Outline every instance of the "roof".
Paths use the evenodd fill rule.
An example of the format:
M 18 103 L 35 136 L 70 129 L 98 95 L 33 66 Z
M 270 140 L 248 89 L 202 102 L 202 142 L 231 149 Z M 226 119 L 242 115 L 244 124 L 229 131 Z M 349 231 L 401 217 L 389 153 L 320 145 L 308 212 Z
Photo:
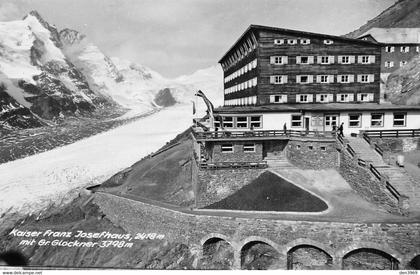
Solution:
M 226 106 L 220 107 L 215 109 L 215 113 L 252 113 L 275 112 L 294 112 L 309 111 L 314 112 L 337 111 L 387 111 L 385 110 L 394 111 L 410 111 L 415 110 L 420 111 L 420 106 L 404 105 L 385 104 L 369 103 L 335 103 L 321 104 L 277 104 L 254 106 Z
M 352 38 L 345 37 L 318 33 L 309 32 L 289 29 L 268 26 L 256 25 L 251 24 L 245 31 L 229 49 L 223 56 L 219 61 L 220 64 L 223 60 L 231 51 L 241 40 L 245 36 L 250 32 L 254 30 L 262 30 L 275 32 L 284 33 L 306 37 L 318 37 L 335 40 L 339 41 L 343 41 L 353 43 L 369 45 L 379 45 L 379 43 Z
M 360 38 L 365 36 L 370 35 L 377 41 L 381 43 L 396 44 L 420 44 L 420 28 L 373 28 L 358 37 Z

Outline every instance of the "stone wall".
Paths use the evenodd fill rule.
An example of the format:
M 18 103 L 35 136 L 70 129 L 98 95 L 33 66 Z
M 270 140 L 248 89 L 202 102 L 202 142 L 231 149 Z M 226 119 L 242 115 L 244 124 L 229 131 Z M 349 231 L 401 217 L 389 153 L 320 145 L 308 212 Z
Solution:
M 360 248 L 372 248 L 385 252 L 397 260 L 401 269 L 407 266 L 414 257 L 420 254 L 420 223 L 398 223 L 394 222 L 386 223 L 370 223 L 356 222 L 352 223 L 336 222 L 320 222 L 298 221 L 279 219 L 268 219 L 246 218 L 218 215 L 201 214 L 194 212 L 182 212 L 123 198 L 108 194 L 96 193 L 94 200 L 106 217 L 129 233 L 152 232 L 165 235 L 165 240 L 173 242 L 180 242 L 189 245 L 191 249 L 202 249 L 202 245 L 206 240 L 216 237 L 224 239 L 231 244 L 235 252 L 235 268 L 240 268 L 240 255 L 243 247 L 254 241 L 259 241 L 269 244 L 283 255 L 279 261 L 284 270 L 287 266 L 285 255 L 296 246 L 310 245 L 321 249 L 334 259 L 332 268 L 341 270 L 343 258 L 348 254 Z
M 403 138 L 371 138 L 372 142 L 377 144 L 384 152 L 395 153 L 399 153 L 408 152 L 416 150 L 420 150 L 420 138 L 418 137 L 407 137 Z
M 222 142 L 212 143 L 212 146 L 209 148 L 212 153 L 212 162 L 258 162 L 262 160 L 263 156 L 263 147 L 261 142 L 254 142 L 230 141 L 228 142 Z M 234 148 L 233 147 L 233 152 L 222 152 L 221 148 L 223 144 L 232 144 Z M 244 152 L 244 144 L 255 144 L 255 152 Z
M 336 168 L 338 165 L 339 158 L 335 143 L 335 141 L 331 141 L 301 140 L 290 140 L 288 145 L 286 148 L 286 154 L 289 161 L 296 166 L 303 169 L 321 169 Z
M 358 163 L 353 159 L 345 152 L 341 152 L 340 157 L 340 163 L 339 172 L 343 177 L 357 193 L 365 199 L 392 213 L 398 213 L 400 212 L 397 199 L 393 197 L 383 184 L 368 170 L 358 165 Z
M 221 200 L 237 191 L 258 177 L 265 170 L 261 169 L 222 169 L 218 170 L 199 170 L 198 175 L 198 181 L 196 203 L 197 208 L 201 208 Z

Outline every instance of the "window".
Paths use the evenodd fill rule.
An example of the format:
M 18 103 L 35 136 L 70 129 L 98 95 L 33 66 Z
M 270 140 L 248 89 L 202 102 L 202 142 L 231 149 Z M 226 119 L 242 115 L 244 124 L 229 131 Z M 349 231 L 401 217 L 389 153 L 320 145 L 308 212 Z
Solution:
M 361 127 L 361 114 L 355 113 L 353 114 L 349 114 L 349 127 L 354 127 L 356 128 Z
M 223 117 L 223 127 L 228 128 L 233 128 L 233 117 Z
M 400 61 L 400 67 L 405 67 L 403 66 L 407 65 L 407 61 Z
M 349 79 L 349 75 L 341 75 L 340 78 L 341 81 L 339 82 L 344 83 L 349 83 L 350 82 Z
M 306 45 L 310 44 L 310 39 L 301 39 L 300 42 L 302 45 Z
M 416 52 L 420 52 L 420 46 L 416 46 Z
M 329 83 L 329 76 L 327 75 L 322 75 L 319 77 L 320 81 L 318 82 L 323 83 Z
M 296 78 L 296 82 L 299 83 L 303 84 L 312 83 L 313 81 L 313 76 L 311 75 L 297 75 Z
M 302 115 L 292 115 L 291 118 L 291 127 L 302 127 Z
M 309 150 L 313 150 L 313 146 L 311 145 L 309 145 L 308 148 Z
M 393 46 L 386 46 L 385 48 L 385 52 L 391 52 L 391 53 L 395 51 L 395 47 Z
M 370 63 L 369 56 L 360 56 L 360 62 L 358 62 L 364 64 L 368 64 Z
M 262 126 L 262 117 L 260 116 L 251 116 L 250 119 L 250 127 L 257 128 L 261 128 Z
M 308 56 L 301 56 L 300 59 L 299 64 L 308 64 L 309 63 L 309 59 Z
M 274 42 L 275 45 L 280 45 L 284 44 L 284 39 L 275 39 Z
M 383 127 L 383 120 L 384 114 L 382 113 L 372 113 L 371 116 L 371 126 L 374 127 Z
M 221 147 L 221 152 L 224 153 L 233 153 L 234 151 L 233 144 L 222 144 Z
M 350 57 L 348 56 L 342 56 L 341 59 L 341 63 L 344 64 L 350 64 Z
M 323 146 L 321 147 L 320 148 L 321 151 L 326 151 L 326 147 Z
M 404 53 L 408 53 L 409 51 L 409 46 L 401 46 L 400 51 L 400 52 Z
M 396 127 L 402 126 L 406 126 L 406 113 L 394 113 L 393 116 L 393 126 L 398 126 Z
M 365 83 L 369 82 L 369 75 L 360 75 L 360 81 L 361 83 Z
M 337 101 L 340 102 L 350 102 L 354 100 L 354 95 L 352 94 L 337 94 Z
M 297 40 L 295 39 L 288 39 L 287 42 L 289 45 L 293 45 L 297 44 Z
M 321 56 L 321 64 L 329 64 L 330 63 L 329 60 L 329 56 Z
M 286 56 L 271 56 L 270 59 L 270 64 L 274 64 L 278 65 L 287 64 L 288 62 L 288 57 Z
M 296 96 L 296 102 L 301 103 L 305 103 L 312 102 L 313 100 L 313 96 L 309 94 L 299 94 L 297 95 Z
M 386 69 L 387 68 L 391 68 L 394 67 L 394 62 L 392 61 L 386 61 L 385 64 Z
M 317 95 L 317 101 L 322 103 L 326 103 L 330 101 L 330 99 L 332 96 L 333 95 L 325 94 L 321 94 Z
M 359 100 L 357 101 L 368 102 L 370 101 L 370 97 L 369 94 L 365 93 L 360 93 L 362 94 L 358 94 L 359 98 Z
M 333 44 L 335 42 L 333 40 L 327 39 L 323 41 L 324 44 L 329 45 Z
M 313 64 L 314 62 L 314 56 L 296 56 L 296 64 Z
M 302 83 L 308 83 L 309 79 L 308 80 L 308 76 L 299 76 L 299 80 L 300 78 L 299 82 Z
M 287 103 L 287 95 L 270 95 L 270 102 L 273 103 Z
M 287 76 L 281 75 L 277 75 L 273 76 L 270 76 L 270 83 L 273 84 L 282 84 L 287 83 Z
M 251 144 L 252 143 L 248 144 L 244 144 L 243 147 L 243 151 L 246 152 L 255 152 L 255 146 L 256 148 L 255 144 Z
M 248 117 L 236 117 L 236 127 L 239 128 L 248 128 Z

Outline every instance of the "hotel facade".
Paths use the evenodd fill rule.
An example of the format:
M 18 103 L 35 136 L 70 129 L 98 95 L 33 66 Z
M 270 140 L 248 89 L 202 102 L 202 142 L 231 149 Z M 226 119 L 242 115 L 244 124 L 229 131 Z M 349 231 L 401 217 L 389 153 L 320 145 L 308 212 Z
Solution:
M 356 134 L 364 130 L 384 130 L 420 128 L 420 106 L 406 106 L 387 104 L 380 104 L 380 81 L 383 44 L 363 39 L 356 39 L 263 26 L 251 25 L 219 61 L 224 71 L 224 106 L 214 110 L 218 120 L 214 126 L 228 131 L 259 130 L 279 130 L 288 129 L 300 131 L 330 131 L 343 123 L 345 134 Z

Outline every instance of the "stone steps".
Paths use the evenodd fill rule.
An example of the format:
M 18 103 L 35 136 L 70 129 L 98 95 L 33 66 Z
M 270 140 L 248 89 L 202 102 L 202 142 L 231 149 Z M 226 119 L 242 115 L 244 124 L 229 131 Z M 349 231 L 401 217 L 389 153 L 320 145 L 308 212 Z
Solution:
M 371 162 L 380 173 L 385 176 L 389 177 L 389 183 L 398 190 L 398 192 L 402 195 L 408 196 L 409 198 L 410 207 L 419 208 L 420 210 L 420 188 L 408 174 L 401 168 L 390 166 L 384 162 L 382 156 L 377 153 L 364 139 L 360 138 L 348 137 L 346 139 L 360 159 Z

